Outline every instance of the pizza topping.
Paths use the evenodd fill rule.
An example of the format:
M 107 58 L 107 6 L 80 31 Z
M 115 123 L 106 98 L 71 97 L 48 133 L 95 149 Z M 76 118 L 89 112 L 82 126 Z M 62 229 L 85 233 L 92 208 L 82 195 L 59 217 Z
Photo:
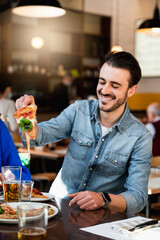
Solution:
M 20 120 L 20 128 L 23 129 L 21 130 L 25 132 L 31 130 L 33 126 L 31 121 L 27 119 L 23 118 L 21 119 Z

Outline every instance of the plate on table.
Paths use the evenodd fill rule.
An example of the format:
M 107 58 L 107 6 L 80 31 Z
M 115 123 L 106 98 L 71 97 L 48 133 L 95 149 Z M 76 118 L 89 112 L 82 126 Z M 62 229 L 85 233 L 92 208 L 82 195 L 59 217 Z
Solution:
M 56 216 L 58 212 L 58 208 L 52 205 L 48 204 L 42 203 L 42 205 L 50 207 L 54 210 L 54 213 L 48 216 L 48 220 L 49 219 L 55 216 L 55 214 Z M 0 223 L 12 224 L 16 224 L 18 223 L 18 219 L 1 219 L 0 217 Z M 16 209 L 19 204 L 23 204 L 22 203 L 22 202 L 16 202 L 12 203 L 8 203 L 9 207 L 10 206 L 16 210 Z M 34 204 L 30 202 L 26 202 L 28 204 L 32 204 L 30 205 Z M 25 203 L 24 201 L 23 203 L 24 205 Z
M 53 198 L 54 198 L 54 195 L 46 192 L 40 192 L 45 196 L 49 198 L 45 198 L 37 197 L 39 198 L 33 197 L 31 197 L 31 201 L 37 202 L 48 201 Z

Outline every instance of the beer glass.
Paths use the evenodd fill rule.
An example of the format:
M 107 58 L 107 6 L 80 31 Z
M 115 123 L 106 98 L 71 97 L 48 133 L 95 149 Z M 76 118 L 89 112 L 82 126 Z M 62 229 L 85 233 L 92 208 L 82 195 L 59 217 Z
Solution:
M 18 232 L 18 239 L 21 240 L 29 240 L 27 239 L 34 240 L 44 240 L 46 237 L 46 227 L 48 223 L 48 211 L 47 206 L 46 206 L 41 203 L 22 203 L 17 207 L 19 231 Z
M 2 177 L 3 189 L 4 201 L 7 202 L 16 202 L 20 201 L 20 188 L 21 176 L 22 168 L 18 166 L 3 166 L 1 169 Z

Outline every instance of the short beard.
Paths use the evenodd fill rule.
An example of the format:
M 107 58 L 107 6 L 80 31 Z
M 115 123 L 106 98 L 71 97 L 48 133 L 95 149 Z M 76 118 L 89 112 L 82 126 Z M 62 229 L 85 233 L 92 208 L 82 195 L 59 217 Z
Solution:
M 104 112 L 112 112 L 119 108 L 121 106 L 125 103 L 127 99 L 128 91 L 126 91 L 125 96 L 123 99 L 119 99 L 113 106 L 108 109 L 105 109 L 105 106 L 103 107 L 104 106 L 100 107 L 99 105 L 99 110 L 103 111 Z

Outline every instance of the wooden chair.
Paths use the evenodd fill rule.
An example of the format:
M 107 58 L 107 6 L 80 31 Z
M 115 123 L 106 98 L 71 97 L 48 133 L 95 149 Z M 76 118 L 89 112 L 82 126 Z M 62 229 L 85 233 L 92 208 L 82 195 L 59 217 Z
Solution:
M 42 191 L 48 192 L 49 190 L 49 188 L 51 184 L 54 180 L 56 177 L 57 173 L 55 172 L 42 172 L 44 173 L 40 173 L 32 174 L 32 179 L 34 182 L 39 184 L 39 190 Z
M 152 158 L 151 167 L 160 167 L 160 156 L 156 156 Z
M 159 196 L 160 194 L 155 194 L 155 202 L 152 202 L 151 205 L 151 211 L 160 211 L 160 205 Z M 152 168 L 156 168 L 160 167 L 160 156 L 156 156 L 152 158 L 151 166 Z M 157 177 L 157 174 L 155 173 L 150 174 L 153 176 L 151 177 Z M 154 193 L 153 196 L 154 198 Z M 153 198 L 152 200 L 154 200 Z M 158 174 L 159 176 L 159 173 Z

